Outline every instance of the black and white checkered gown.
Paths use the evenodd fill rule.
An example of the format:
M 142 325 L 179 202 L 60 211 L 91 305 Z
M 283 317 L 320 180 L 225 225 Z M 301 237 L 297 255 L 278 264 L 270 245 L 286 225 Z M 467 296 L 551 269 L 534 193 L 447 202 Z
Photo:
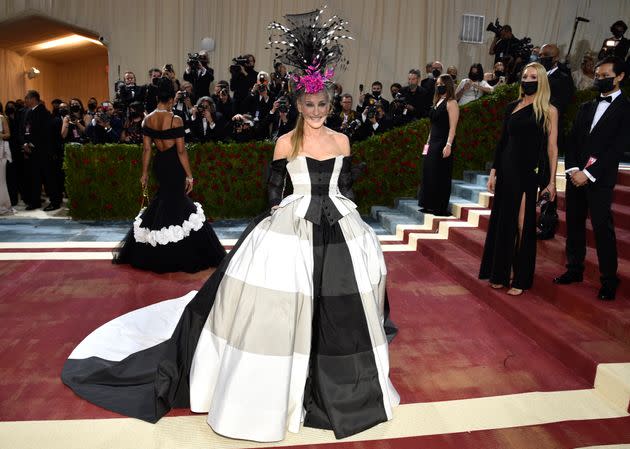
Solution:
M 62 380 L 82 397 L 108 409 L 154 423 L 172 407 L 190 407 L 193 412 L 208 412 L 208 423 L 218 433 L 229 437 L 259 441 L 283 440 L 286 431 L 298 432 L 301 424 L 333 430 L 337 439 L 349 436 L 392 418 L 392 409 L 400 399 L 389 379 L 388 343 L 384 329 L 386 268 L 378 240 L 372 229 L 362 221 L 354 203 L 340 193 L 337 183 L 340 173 L 350 171 L 350 158 L 341 156 L 321 161 L 299 156 L 286 164 L 295 192 L 282 200 L 277 210 L 254 219 L 231 252 L 199 292 L 192 292 L 181 298 L 165 301 L 128 313 L 95 330 L 72 352 L 63 369 Z

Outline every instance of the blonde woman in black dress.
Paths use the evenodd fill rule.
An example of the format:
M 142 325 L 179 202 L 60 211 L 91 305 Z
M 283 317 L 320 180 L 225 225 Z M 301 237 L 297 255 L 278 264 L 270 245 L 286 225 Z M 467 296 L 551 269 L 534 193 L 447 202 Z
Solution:
M 507 294 L 517 297 L 532 286 L 536 259 L 536 209 L 539 169 L 546 165 L 538 163 L 543 157 L 547 157 L 550 171 L 549 184 L 540 194 L 548 193 L 551 201 L 556 197 L 555 183 L 557 163 L 557 136 L 558 112 L 550 103 L 550 90 L 546 70 L 539 63 L 529 63 L 522 74 L 519 100 L 509 104 L 506 111 L 502 135 L 497 147 L 495 158 L 488 182 L 488 190 L 495 194 L 479 277 L 481 279 L 489 279 L 491 287 L 497 289 L 508 287 Z

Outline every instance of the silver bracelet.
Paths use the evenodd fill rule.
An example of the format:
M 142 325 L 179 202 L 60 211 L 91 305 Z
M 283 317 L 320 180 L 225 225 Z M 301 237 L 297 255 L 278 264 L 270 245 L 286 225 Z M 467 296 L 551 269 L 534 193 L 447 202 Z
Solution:
M 195 182 L 194 181 L 193 177 L 186 177 L 186 181 L 191 183 Z

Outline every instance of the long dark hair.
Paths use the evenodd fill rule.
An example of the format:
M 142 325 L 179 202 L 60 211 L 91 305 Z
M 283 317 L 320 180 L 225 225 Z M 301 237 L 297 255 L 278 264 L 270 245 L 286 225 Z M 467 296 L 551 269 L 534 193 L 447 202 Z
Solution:
M 468 78 L 474 81 L 479 81 L 483 80 L 484 73 L 483 68 L 481 63 L 473 63 L 469 69 Z M 481 77 L 477 80 L 473 80 L 472 75 L 473 75 L 471 70 L 476 69 L 478 74 Z
M 455 93 L 454 84 L 453 80 L 451 76 L 447 74 L 443 74 L 438 77 L 438 80 L 441 80 L 443 84 L 446 88 L 446 96 L 445 100 L 447 101 L 455 98 Z M 435 92 L 433 100 L 433 105 L 435 106 L 439 100 L 441 96 L 437 91 L 437 80 L 436 85 Z

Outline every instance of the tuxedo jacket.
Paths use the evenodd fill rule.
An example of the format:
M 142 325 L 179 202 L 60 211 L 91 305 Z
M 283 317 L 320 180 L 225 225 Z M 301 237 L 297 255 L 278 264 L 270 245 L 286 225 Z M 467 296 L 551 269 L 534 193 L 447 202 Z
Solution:
M 24 141 L 33 145 L 32 155 L 36 157 L 43 157 L 52 153 L 52 141 L 53 137 L 52 132 L 52 118 L 50 112 L 45 108 L 43 104 L 39 104 L 35 109 L 27 109 L 24 122 Z
M 214 79 L 214 71 L 211 67 L 206 67 L 206 72 L 202 75 L 198 74 L 197 70 L 192 71 L 189 73 L 184 72 L 183 76 L 184 80 L 190 82 L 193 86 L 193 100 L 195 101 L 200 98 L 204 96 L 209 96 L 209 91 L 210 85 Z
M 581 170 L 585 168 L 591 156 L 598 160 L 587 168 L 588 172 L 596 178 L 595 185 L 613 188 L 616 182 L 619 163 L 623 154 L 630 146 L 630 101 L 622 93 L 612 102 L 591 132 L 591 127 L 598 104 L 598 99 L 584 103 L 580 106 L 568 139 L 565 157 L 565 165 L 567 169 L 577 167 Z

